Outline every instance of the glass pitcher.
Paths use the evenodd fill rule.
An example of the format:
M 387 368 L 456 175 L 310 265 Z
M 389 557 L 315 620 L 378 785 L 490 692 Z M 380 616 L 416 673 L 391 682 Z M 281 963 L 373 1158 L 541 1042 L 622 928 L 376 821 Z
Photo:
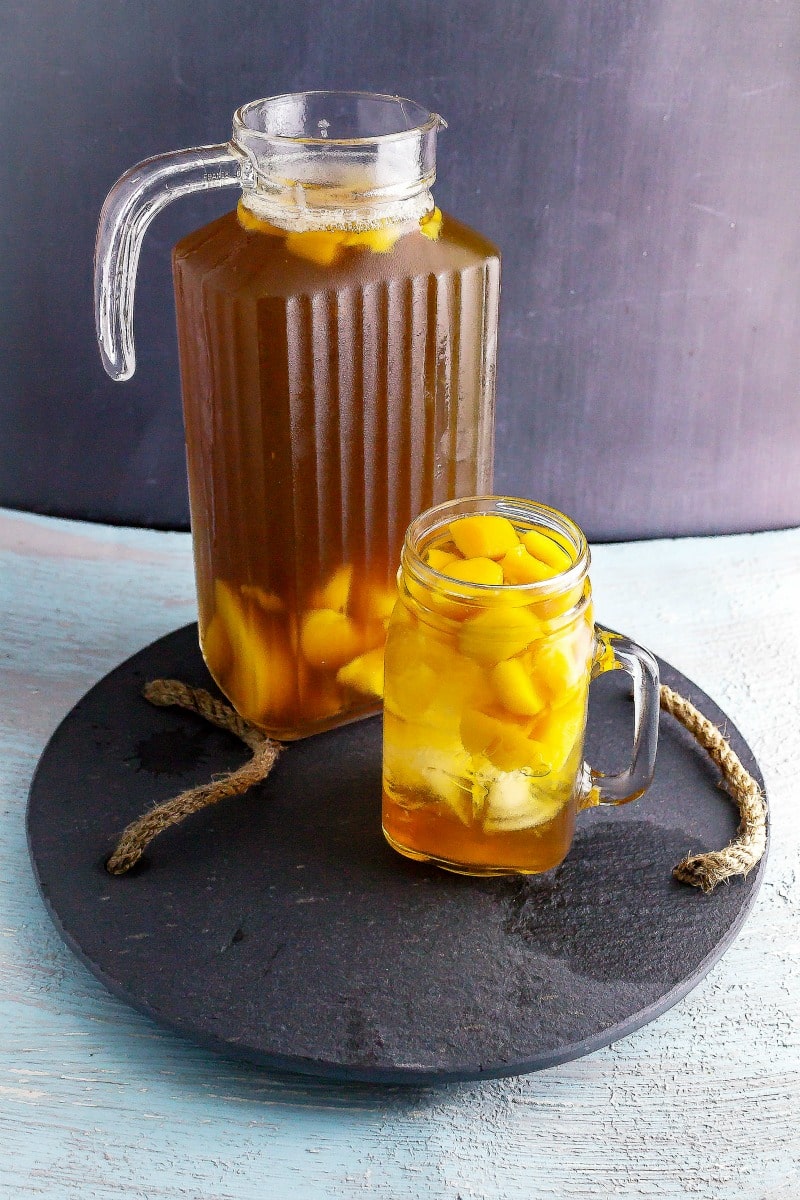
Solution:
M 400 97 L 351 92 L 307 92 L 254 101 L 235 112 L 230 143 L 163 154 L 131 168 L 112 188 L 100 217 L 95 264 L 96 323 L 103 363 L 113 379 L 127 379 L 134 373 L 133 298 L 140 244 L 151 220 L 171 200 L 197 190 L 237 185 L 242 190 L 237 209 L 182 239 L 172 253 L 201 648 L 211 674 L 241 715 L 277 739 L 297 738 L 372 713 L 381 707 L 385 629 L 396 595 L 395 579 L 406 526 L 421 511 L 447 499 L 491 491 L 499 257 L 491 243 L 436 208 L 431 193 L 440 116 Z

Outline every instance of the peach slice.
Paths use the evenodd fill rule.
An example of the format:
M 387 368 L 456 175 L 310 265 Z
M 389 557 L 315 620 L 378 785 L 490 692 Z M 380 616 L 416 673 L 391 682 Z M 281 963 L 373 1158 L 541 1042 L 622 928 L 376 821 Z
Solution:
M 446 567 L 450 564 L 457 561 L 461 561 L 460 556 L 440 549 L 436 547 L 431 547 L 426 553 L 425 560 L 429 566 L 438 571 L 447 574 Z
M 263 611 L 268 614 L 285 613 L 285 604 L 276 593 L 268 592 L 260 586 L 251 584 L 241 584 L 240 592 L 243 597 L 254 600 Z
M 554 621 L 574 609 L 582 600 L 588 584 L 581 584 L 576 587 L 561 591 L 537 601 L 531 606 L 533 611 L 544 621 Z
M 454 560 L 446 566 L 444 573 L 448 576 L 461 582 L 498 586 L 504 583 L 503 570 L 500 564 L 489 558 L 481 557 L 458 560 Z
M 419 224 L 420 232 L 432 241 L 438 240 L 441 234 L 443 218 L 443 214 L 439 208 L 435 207 L 432 211 L 421 218 Z
M 450 523 L 449 531 L 458 550 L 467 558 L 486 558 L 500 560 L 515 546 L 519 544 L 519 539 L 512 523 L 503 516 L 492 514 L 477 514 L 459 518 Z
M 203 631 L 201 637 L 201 646 L 203 654 L 212 672 L 218 676 L 226 676 L 231 666 L 233 651 L 225 626 L 219 612 L 215 612 Z
M 332 266 L 342 251 L 344 232 L 337 230 L 314 231 L 290 232 L 286 234 L 286 247 L 290 253 L 322 266 Z
M 305 660 L 313 667 L 338 669 L 357 656 L 362 649 L 362 638 L 357 626 L 348 616 L 334 610 L 321 608 L 307 611 L 302 618 L 300 632 L 300 647 Z
M 485 757 L 502 771 L 514 771 L 524 769 L 533 775 L 543 775 L 549 769 L 537 741 L 529 737 L 525 728 L 511 720 L 504 720 L 476 709 L 467 708 L 463 711 L 460 727 L 461 738 L 466 750 L 472 754 Z
M 336 677 L 337 683 L 344 687 L 349 687 L 361 693 L 381 699 L 383 695 L 384 673 L 384 655 L 382 647 L 367 652 L 353 659 L 338 670 Z
M 538 529 L 532 529 L 519 535 L 523 545 L 532 556 L 541 562 L 553 568 L 553 574 L 562 573 L 572 564 L 572 557 L 565 547 L 542 531 Z
M 576 757 L 585 723 L 585 692 L 579 696 L 575 696 L 573 702 L 562 707 L 547 710 L 533 723 L 532 732 L 537 744 L 542 761 L 550 772 L 558 773 L 563 770 L 571 758 Z M 578 765 L 577 760 L 574 764 L 576 770 Z
M 377 228 L 351 232 L 346 233 L 343 240 L 344 245 L 352 247 L 362 247 L 368 249 L 374 253 L 387 253 L 391 251 L 402 234 L 403 230 L 399 224 L 390 224 Z
M 535 557 L 521 544 L 511 549 L 503 558 L 500 563 L 505 583 L 516 585 L 540 582 L 553 578 L 559 571 Z
M 351 588 L 353 573 L 353 564 L 345 563 L 337 567 L 322 586 L 315 591 L 313 598 L 313 608 L 328 609 L 338 612 L 344 612 L 347 607 Z
M 222 681 L 241 715 L 257 724 L 268 724 L 291 709 L 296 695 L 296 674 L 294 661 L 288 645 L 284 622 L 279 617 L 266 615 L 252 602 L 242 603 L 231 585 L 221 580 L 215 580 L 216 613 L 231 649 L 231 664 Z
M 540 623 L 527 608 L 490 608 L 464 622 L 459 632 L 459 649 L 465 654 L 486 665 L 492 665 L 502 660 L 509 659 L 525 650 L 542 632 Z
M 568 633 L 562 636 L 549 639 L 540 643 L 533 652 L 530 659 L 530 674 L 551 700 L 558 703 L 560 698 L 571 691 L 587 674 L 589 648 L 586 639 L 574 637 Z
M 516 715 L 532 717 L 536 716 L 546 707 L 547 699 L 531 674 L 519 660 L 512 659 L 499 662 L 492 670 L 490 678 L 499 701 L 506 710 Z

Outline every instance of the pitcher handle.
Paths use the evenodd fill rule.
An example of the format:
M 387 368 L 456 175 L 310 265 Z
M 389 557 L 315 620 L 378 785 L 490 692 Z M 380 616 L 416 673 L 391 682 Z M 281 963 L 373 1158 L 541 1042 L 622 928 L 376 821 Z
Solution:
M 581 807 L 603 804 L 617 805 L 627 803 L 640 797 L 651 784 L 654 772 L 659 728 L 659 672 L 657 662 L 649 652 L 629 639 L 600 626 L 595 626 L 596 650 L 592 679 L 609 670 L 622 669 L 630 676 L 633 687 L 634 715 L 634 733 L 632 757 L 629 767 L 618 774 L 606 775 L 586 765 L 585 770 L 588 785 L 586 797 Z
M 229 143 L 164 153 L 141 162 L 122 175 L 109 192 L 101 212 L 95 250 L 94 285 L 96 329 L 101 356 L 106 372 L 115 380 L 129 379 L 135 371 L 133 312 L 136 276 L 141 245 L 147 229 L 156 215 L 173 200 L 192 192 L 234 186 L 240 183 L 246 165 L 242 155 Z

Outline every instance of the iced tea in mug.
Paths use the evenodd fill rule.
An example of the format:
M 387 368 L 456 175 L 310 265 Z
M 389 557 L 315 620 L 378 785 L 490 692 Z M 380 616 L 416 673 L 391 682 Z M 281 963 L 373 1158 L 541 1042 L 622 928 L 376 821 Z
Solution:
M 499 258 L 492 244 L 436 208 L 431 192 L 440 117 L 402 97 L 311 91 L 256 101 L 237 110 L 230 144 L 159 156 L 123 176 L 107 199 L 99 230 L 96 283 L 98 330 L 107 370 L 119 379 L 133 373 L 132 298 L 138 248 L 148 221 L 170 198 L 198 188 L 238 185 L 243 191 L 236 210 L 187 236 L 174 248 L 173 263 L 201 644 L 210 672 L 241 715 L 279 739 L 299 737 L 379 710 L 386 625 L 396 597 L 395 575 L 405 529 L 416 515 L 431 504 L 491 487 Z
M 479 497 L 442 504 L 412 522 L 403 547 L 398 600 L 391 619 L 386 649 L 383 780 L 383 829 L 388 842 L 402 854 L 462 873 L 480 875 L 543 872 L 562 862 L 570 847 L 578 809 L 590 803 L 623 803 L 641 796 L 652 780 L 658 732 L 658 669 L 651 654 L 626 639 L 594 625 L 587 540 L 572 520 L 546 506 L 509 498 Z M 590 679 L 614 667 L 628 671 L 634 683 L 635 731 L 632 767 L 618 776 L 601 776 L 582 761 Z

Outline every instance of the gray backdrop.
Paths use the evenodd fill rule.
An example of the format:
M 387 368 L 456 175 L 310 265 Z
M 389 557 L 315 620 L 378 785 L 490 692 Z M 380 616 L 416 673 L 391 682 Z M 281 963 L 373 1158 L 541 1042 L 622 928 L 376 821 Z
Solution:
M 441 138 L 437 198 L 444 207 L 493 238 L 504 253 L 496 489 L 543 499 L 568 511 L 596 538 L 753 529 L 800 523 L 800 438 L 799 371 L 800 18 L 795 5 L 764 0 L 302 0 L 0 0 L 0 503 L 52 513 L 159 526 L 186 526 L 187 506 L 168 248 L 184 233 L 233 206 L 233 192 L 178 203 L 154 223 L 142 254 L 136 316 L 138 371 L 131 383 L 114 384 L 103 375 L 95 347 L 91 303 L 91 262 L 96 221 L 105 193 L 123 169 L 156 152 L 227 139 L 233 108 L 255 97 L 299 88 L 347 87 L 403 93 L 443 113 L 451 127 Z

